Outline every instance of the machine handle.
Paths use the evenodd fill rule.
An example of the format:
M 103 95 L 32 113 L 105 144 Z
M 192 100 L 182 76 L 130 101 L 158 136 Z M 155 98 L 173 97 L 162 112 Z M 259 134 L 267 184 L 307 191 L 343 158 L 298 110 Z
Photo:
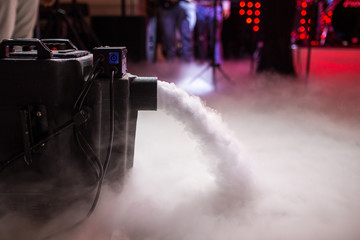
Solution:
M 42 39 L 41 41 L 46 44 L 64 44 L 66 47 L 66 49 L 70 49 L 77 50 L 79 49 L 68 39 Z
M 48 59 L 52 58 L 53 55 L 51 51 L 41 40 L 37 39 L 33 38 L 35 39 L 4 39 L 0 44 L 0 58 L 4 58 L 9 57 L 9 48 L 7 47 L 16 46 L 36 46 L 37 51 L 37 55 L 39 59 Z

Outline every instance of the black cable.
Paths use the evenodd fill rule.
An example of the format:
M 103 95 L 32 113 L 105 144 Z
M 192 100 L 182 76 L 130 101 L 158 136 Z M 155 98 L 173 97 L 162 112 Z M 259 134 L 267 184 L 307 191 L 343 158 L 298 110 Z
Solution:
M 83 88 L 74 104 L 73 108 L 77 110 L 78 110 L 81 108 L 82 104 L 88 93 L 88 92 L 97 76 L 97 75 L 102 71 L 98 69 L 96 72 L 95 71 L 95 70 L 99 64 L 103 59 L 100 56 L 96 61 L 89 75 L 87 80 L 85 82 Z M 78 106 L 79 104 L 80 101 L 80 106 Z M 94 72 L 96 73 L 94 75 Z
M 30 150 L 32 150 L 41 146 L 56 136 L 63 132 L 67 129 L 75 124 L 75 123 L 72 119 L 61 126 L 53 133 L 48 136 L 37 143 L 30 147 Z M 26 154 L 23 152 L 21 152 L 10 159 L 6 161 L 1 162 L 0 164 L 2 165 L 0 169 L 0 173 L 1 172 L 9 165 L 20 158 Z
M 52 237 L 69 231 L 79 226 L 85 222 L 92 214 L 96 207 L 99 199 L 102 187 L 103 182 L 106 172 L 108 166 L 111 158 L 112 148 L 113 148 L 114 134 L 115 124 L 114 126 L 115 120 L 114 97 L 114 81 L 115 71 L 112 71 L 112 75 L 111 80 L 109 86 L 109 96 L 110 100 L 109 102 L 110 118 L 109 125 L 110 123 L 109 136 L 109 141 L 107 151 L 106 158 L 103 165 L 103 173 L 101 177 L 98 182 L 98 185 L 95 197 L 91 206 L 86 216 L 71 226 L 65 229 L 60 232 L 49 235 L 42 239 L 42 240 L 46 240 L 51 238 Z
M 86 156 L 86 157 L 89 161 L 95 170 L 97 175 L 97 181 L 102 177 L 103 173 L 103 168 L 101 163 L 99 159 L 96 155 L 94 151 L 91 146 L 83 135 L 78 127 L 75 127 L 74 132 L 75 137 L 76 141 L 80 148 Z M 102 69 L 97 69 L 98 66 L 101 61 L 103 61 L 103 57 L 99 56 L 96 61 L 88 77 L 88 78 L 83 86 L 81 91 L 73 106 L 73 108 L 76 112 L 81 111 L 82 108 L 85 100 L 98 74 L 102 72 Z M 83 143 L 83 145 L 80 141 L 79 135 L 80 136 Z M 97 165 L 97 170 L 96 168 Z
M 87 160 L 89 160 L 90 163 L 95 171 L 96 177 L 97 178 L 96 181 L 99 181 L 100 179 L 103 175 L 103 167 L 99 159 L 96 155 L 93 149 L 84 136 L 78 127 L 75 127 L 74 131 L 75 139 L 77 143 L 82 151 L 86 156 Z
M 89 83 L 84 90 L 85 90 L 84 92 L 84 96 L 80 99 L 79 100 L 79 107 L 78 105 L 75 109 L 78 111 L 80 111 L 82 108 L 85 100 L 90 90 L 92 85 L 93 85 L 94 81 L 97 77 L 102 71 L 100 68 L 99 70 L 94 73 L 93 77 L 90 81 Z
M 110 130 L 109 141 L 106 158 L 103 167 L 103 175 L 99 182 L 99 184 L 96 196 L 92 206 L 87 216 L 88 217 L 91 215 L 95 208 L 97 204 L 100 194 L 104 177 L 106 173 L 110 160 L 113 146 L 114 134 L 114 130 L 115 128 L 114 123 L 115 118 L 114 99 L 114 90 L 113 85 L 114 87 L 114 81 L 115 71 L 112 71 L 112 75 L 109 87 L 109 96 L 110 100 L 109 104 L 110 112 L 110 123 L 109 121 L 110 126 Z
M 98 69 L 95 73 L 95 70 L 99 64 L 103 59 L 100 56 L 96 61 L 89 75 L 87 80 L 84 85 L 81 92 L 76 100 L 74 105 L 74 109 L 80 111 L 83 105 L 85 99 L 93 83 L 97 76 L 102 70 Z M 64 124 L 60 127 L 53 133 L 44 139 L 43 139 L 34 145 L 30 147 L 30 150 L 32 150 L 38 147 L 39 147 L 48 141 L 52 138 L 58 135 L 64 131 L 69 127 L 73 126 L 76 123 L 72 120 L 70 120 Z M 15 161 L 23 156 L 24 156 L 24 151 L 20 153 L 15 155 L 15 156 L 8 160 L 1 162 L 0 171 L 1 172 L 9 165 Z
M 97 157 L 91 146 L 83 135 L 78 127 L 75 128 L 75 134 L 76 140 L 84 154 L 86 154 L 96 172 L 97 178 L 97 189 L 95 197 L 91 206 L 85 218 L 84 218 L 68 228 L 62 231 L 48 236 L 42 239 L 48 239 L 54 236 L 70 230 L 75 228 L 83 223 L 87 218 L 91 216 L 97 205 L 100 195 L 105 174 L 110 161 L 113 146 L 114 136 L 114 131 L 115 127 L 114 124 L 115 120 L 114 97 L 114 83 L 115 71 L 112 72 L 111 80 L 109 86 L 109 97 L 110 119 L 109 140 L 107 152 L 105 160 L 103 166 Z M 95 71 L 97 66 L 100 62 L 102 58 L 98 58 L 94 66 L 91 71 L 89 76 L 73 106 L 74 109 L 80 111 L 95 79 L 102 70 L 100 69 Z M 41 146 L 53 138 L 76 124 L 76 122 L 72 119 L 67 122 L 57 129 L 56 131 L 37 143 L 30 147 L 30 151 L 34 149 Z M 23 152 L 16 155 L 9 160 L 8 161 L 0 162 L 1 165 L 0 172 L 2 171 L 9 165 L 21 157 L 24 156 L 24 152 Z M 79 142 L 82 140 L 83 144 Z

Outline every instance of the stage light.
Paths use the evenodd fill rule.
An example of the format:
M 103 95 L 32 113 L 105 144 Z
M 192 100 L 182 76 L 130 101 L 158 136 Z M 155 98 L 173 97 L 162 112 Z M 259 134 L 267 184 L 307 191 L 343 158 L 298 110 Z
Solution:
M 300 20 L 300 24 L 305 24 L 306 22 L 307 21 L 303 18 L 301 19 Z
M 303 26 L 299 27 L 299 31 L 302 32 L 306 31 L 305 30 L 305 28 L 306 27 Z
M 324 16 L 324 18 L 325 22 L 329 24 L 330 22 L 331 24 L 331 18 L 327 17 L 329 16 Z
M 300 35 L 300 39 L 305 39 L 306 35 L 305 33 L 301 33 Z
M 328 14 L 329 18 L 330 17 L 333 15 L 333 11 L 329 11 Z
M 307 6 L 307 3 L 306 2 L 302 2 L 301 6 L 304 8 L 308 7 Z
M 308 19 L 308 24 L 311 24 L 311 19 Z
M 261 5 L 261 3 L 256 1 L 257 2 L 249 1 L 240 1 L 239 4 L 240 8 L 239 13 L 239 15 L 244 16 L 242 15 L 247 15 L 247 17 L 245 20 L 247 24 L 253 24 L 251 23 L 257 24 L 261 23 L 259 17 L 261 13 L 260 9 Z M 259 32 L 259 26 L 252 26 L 253 31 L 257 32 L 258 30 Z M 254 7 L 257 9 L 252 9 Z M 252 17 L 253 15 L 254 17 L 254 18 Z
M 302 16 L 304 16 L 308 13 L 304 10 L 302 10 L 301 13 Z

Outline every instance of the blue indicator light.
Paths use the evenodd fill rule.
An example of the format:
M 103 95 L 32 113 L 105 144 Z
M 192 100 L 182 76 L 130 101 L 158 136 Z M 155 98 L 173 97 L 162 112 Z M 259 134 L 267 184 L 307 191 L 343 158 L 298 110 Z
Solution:
M 119 64 L 119 52 L 110 52 L 109 55 L 109 63 L 112 64 Z

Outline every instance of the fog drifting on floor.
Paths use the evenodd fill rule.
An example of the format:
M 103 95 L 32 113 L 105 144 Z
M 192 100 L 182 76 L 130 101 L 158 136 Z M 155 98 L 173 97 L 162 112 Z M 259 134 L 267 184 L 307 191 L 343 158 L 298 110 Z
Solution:
M 192 79 L 205 65 L 191 64 L 181 65 L 177 63 L 136 64 L 129 66 L 129 72 L 142 76 L 156 76 L 167 82 L 173 82 L 191 92 L 198 86 L 207 93 L 200 96 L 213 116 L 209 121 L 203 118 L 204 113 L 198 98 L 191 98 L 181 93 L 178 97 L 186 101 L 162 101 L 157 112 L 141 112 L 138 117 L 134 167 L 126 180 L 126 184 L 120 193 L 103 192 L 100 204 L 91 218 L 73 234 L 58 238 L 82 240 L 108 239 L 117 240 L 265 240 L 360 240 L 360 129 L 358 125 L 360 118 L 360 53 L 318 49 L 313 55 L 310 76 L 305 85 L 304 69 L 304 51 L 297 65 L 299 76 L 296 81 L 272 75 L 259 76 L 249 72 L 250 64 L 248 60 L 224 63 L 223 70 L 229 74 L 234 85 L 220 76 L 217 80 L 217 91 L 212 92 L 211 76 L 208 71 L 200 78 Z M 232 163 L 222 172 L 221 162 Z M 232 148 L 234 140 L 236 148 Z
M 314 55 L 309 79 L 305 85 L 304 71 L 300 72 L 299 83 L 292 83 L 277 76 L 256 76 L 247 72 L 241 76 L 234 73 L 249 63 L 235 63 L 231 77 L 237 82 L 233 87 L 223 79 L 218 85 L 219 91 L 203 97 L 206 104 L 220 113 L 229 129 L 233 131 L 246 153 L 243 159 L 252 173 L 252 180 L 256 183 L 252 188 L 252 198 L 240 205 L 229 205 L 226 198 L 220 200 L 222 208 L 218 208 L 211 204 L 213 200 L 216 176 L 213 172 L 212 151 L 208 148 L 208 153 L 200 151 L 200 147 L 208 142 L 199 142 L 193 132 L 187 132 L 188 128 L 181 123 L 181 115 L 176 119 L 161 110 L 154 112 L 142 112 L 139 116 L 135 165 L 127 186 L 120 197 L 118 226 L 132 239 L 182 239 L 186 240 L 203 239 L 297 239 L 301 240 L 314 239 L 360 239 L 360 129 L 358 125 L 360 118 L 360 80 L 359 54 L 341 53 L 319 50 Z M 232 187 L 234 192 L 247 194 L 240 185 Z M 188 76 L 180 76 L 177 83 Z M 214 130 L 218 126 L 214 122 Z

